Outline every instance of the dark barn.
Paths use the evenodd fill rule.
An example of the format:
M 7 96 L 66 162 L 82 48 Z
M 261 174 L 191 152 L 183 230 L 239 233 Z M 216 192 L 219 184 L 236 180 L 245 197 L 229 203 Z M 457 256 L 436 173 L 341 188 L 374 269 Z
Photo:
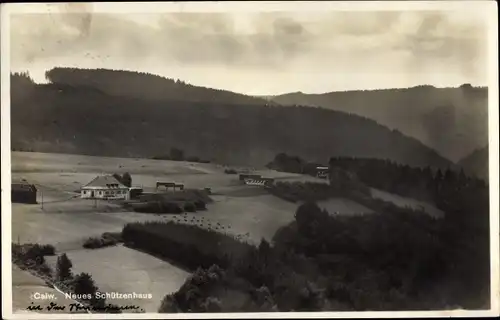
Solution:
M 36 204 L 37 202 L 36 197 L 37 199 L 37 188 L 33 185 L 26 183 L 12 183 L 11 188 L 11 199 L 12 203 L 19 203 Z

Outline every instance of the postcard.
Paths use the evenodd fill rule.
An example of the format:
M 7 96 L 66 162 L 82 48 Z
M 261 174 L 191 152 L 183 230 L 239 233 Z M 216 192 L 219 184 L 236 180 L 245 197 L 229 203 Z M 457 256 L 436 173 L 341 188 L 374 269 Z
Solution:
M 498 14 L 496 1 L 440 1 L 222 2 L 12 3 L 1 5 L 2 117 L 2 308 L 4 319 L 52 319 L 283 318 L 478 317 L 499 315 L 498 118 Z

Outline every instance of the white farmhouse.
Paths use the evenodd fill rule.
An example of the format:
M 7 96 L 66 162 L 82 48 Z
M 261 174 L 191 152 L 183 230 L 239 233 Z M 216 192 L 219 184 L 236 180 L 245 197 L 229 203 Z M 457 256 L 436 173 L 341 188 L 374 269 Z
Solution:
M 104 176 L 99 176 L 94 179 L 86 185 L 81 189 L 81 199 L 120 199 L 129 200 L 129 188 L 121 183 L 114 177 L 110 175 Z

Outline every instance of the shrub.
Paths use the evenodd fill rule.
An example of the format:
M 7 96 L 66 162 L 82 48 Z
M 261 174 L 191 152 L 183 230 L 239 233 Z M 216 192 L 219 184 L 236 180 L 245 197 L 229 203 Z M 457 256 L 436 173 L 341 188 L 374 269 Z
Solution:
M 93 237 L 89 238 L 84 242 L 83 247 L 87 249 L 93 249 L 102 248 L 104 247 L 116 245 L 118 242 L 116 239 L 108 237 L 104 237 L 98 238 Z
M 47 256 L 51 256 L 55 255 L 55 249 L 53 245 L 41 245 L 40 247 L 40 251 L 42 255 Z
M 12 243 L 12 252 L 13 262 L 22 267 L 23 268 L 27 268 L 39 271 L 43 274 L 50 276 L 52 275 L 52 270 L 46 265 L 44 256 L 49 255 L 55 254 L 55 248 L 51 245 L 28 244 L 24 244 L 20 245 L 18 244 Z
M 196 210 L 206 210 L 206 203 L 204 201 L 200 200 L 196 200 L 194 203 L 194 204 L 196 208 Z
M 122 182 L 125 186 L 130 187 L 131 187 L 132 183 L 132 179 L 130 174 L 127 172 L 125 172 L 122 177 Z
M 117 242 L 123 242 L 123 241 L 122 237 L 121 232 L 106 232 L 102 234 L 102 238 L 105 238 L 115 240 Z
M 46 276 L 50 278 L 51 278 L 53 274 L 53 270 L 44 262 L 38 266 L 37 271 L 41 273 L 41 274 Z
M 178 202 L 174 202 L 170 201 L 168 202 L 166 202 L 163 204 L 161 212 L 164 213 L 183 213 L 185 208 L 181 207 L 181 206 Z
M 95 283 L 90 274 L 86 273 L 81 273 L 74 276 L 73 286 L 74 294 L 90 297 L 90 299 L 80 299 L 84 301 L 90 302 L 95 299 L 95 295 L 98 289 Z
M 187 212 L 196 212 L 196 205 L 194 203 L 190 202 L 186 202 L 184 205 L 184 210 Z

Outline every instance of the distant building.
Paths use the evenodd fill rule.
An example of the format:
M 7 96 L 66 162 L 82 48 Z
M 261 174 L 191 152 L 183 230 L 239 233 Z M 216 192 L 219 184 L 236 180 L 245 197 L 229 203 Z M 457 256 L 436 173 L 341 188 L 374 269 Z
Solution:
M 328 179 L 329 173 L 329 167 L 318 166 L 316 169 L 317 174 L 315 175 L 319 178 Z
M 13 182 L 11 185 L 11 199 L 12 203 L 16 203 L 37 204 L 37 189 L 33 184 L 29 184 L 25 181 L 18 182 Z
M 261 178 L 263 177 L 256 179 L 249 178 L 251 179 L 245 179 L 245 184 L 247 185 L 256 186 L 260 186 L 269 187 L 274 183 L 274 179 L 270 178 Z
M 129 199 L 137 199 L 142 195 L 144 191 L 143 188 L 137 187 L 133 187 L 129 188 Z
M 81 198 L 88 199 L 129 199 L 129 188 L 120 182 L 114 177 L 110 175 L 104 176 L 99 176 L 90 182 L 81 189 Z
M 168 191 L 169 188 L 173 188 L 174 192 L 176 189 L 183 190 L 184 190 L 184 185 L 182 184 L 178 184 L 174 182 L 157 182 L 156 185 L 156 189 L 157 189 L 162 186 Z

